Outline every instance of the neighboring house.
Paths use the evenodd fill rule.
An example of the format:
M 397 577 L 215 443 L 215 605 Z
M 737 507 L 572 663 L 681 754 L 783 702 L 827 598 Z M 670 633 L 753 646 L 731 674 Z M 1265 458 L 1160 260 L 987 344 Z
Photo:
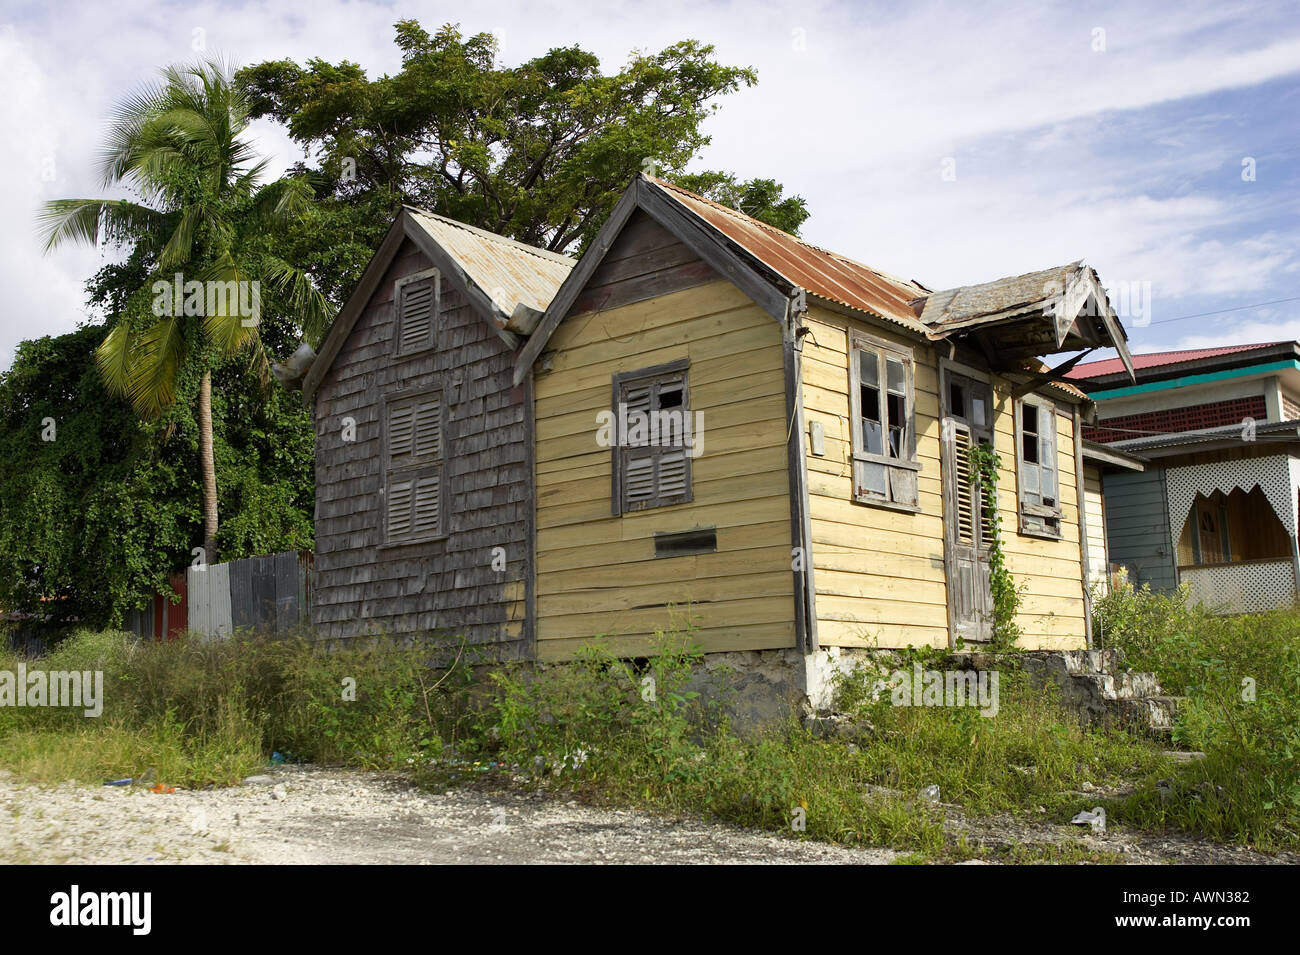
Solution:
M 1112 534 L 1125 538 L 1132 538 L 1134 526 L 1139 526 L 1144 515 L 1129 512 L 1121 513 L 1107 499 L 1111 492 L 1106 490 L 1129 473 L 1145 471 L 1146 463 L 1144 459 L 1084 438 L 1083 442 L 1085 518 L 1087 541 L 1087 581 L 1089 586 L 1102 596 L 1110 592 L 1113 572 L 1116 566 L 1111 554 L 1109 539 Z M 1089 429 L 1085 424 L 1085 436 Z
M 1049 371 L 1038 356 L 1110 347 L 1127 357 L 1125 337 L 1095 273 L 1081 263 L 938 293 L 818 248 L 733 210 L 643 175 L 634 182 L 578 264 L 416 210 L 404 210 L 328 337 L 305 382 L 316 417 L 318 518 L 314 621 L 327 638 L 376 632 L 461 634 L 513 656 L 565 660 L 598 637 L 628 657 L 648 653 L 658 632 L 690 621 L 701 649 L 739 667 L 772 667 L 811 695 L 844 651 L 986 640 L 990 634 L 989 539 L 994 517 L 975 486 L 974 447 L 992 443 L 1000 457 L 998 514 L 1009 567 L 1025 595 L 1018 622 L 1026 648 L 1074 649 L 1089 643 L 1089 541 L 1105 540 L 1081 502 L 1091 460 L 1079 435 L 1092 402 L 1061 376 L 1074 358 Z
M 475 644 L 495 645 L 503 656 L 528 655 L 532 581 L 532 479 L 531 384 L 516 387 L 510 379 L 519 338 L 511 326 L 544 307 L 574 265 L 572 260 L 408 207 L 400 213 L 328 335 L 303 384 L 316 430 L 316 554 L 313 584 L 313 623 L 322 637 L 333 639 L 380 633 L 411 635 L 453 630 Z
M 1296 534 L 1300 512 L 1300 349 L 1294 341 L 1134 355 L 1136 382 L 1130 380 L 1118 359 L 1078 364 L 1068 376 L 1097 402 L 1098 422 L 1084 436 L 1147 462 L 1143 471 L 1104 470 L 1110 562 L 1125 567 L 1131 580 L 1165 592 L 1187 583 L 1193 598 L 1231 612 L 1255 611 L 1294 603 L 1300 571 Z

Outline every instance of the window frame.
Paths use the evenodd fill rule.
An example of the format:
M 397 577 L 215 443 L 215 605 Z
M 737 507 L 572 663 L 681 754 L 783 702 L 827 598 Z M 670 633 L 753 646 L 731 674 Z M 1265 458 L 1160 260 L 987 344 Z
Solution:
M 382 505 L 378 508 L 381 534 L 381 546 L 401 546 L 443 539 L 448 536 L 447 521 L 447 493 L 446 470 L 449 414 L 445 389 L 439 385 L 384 394 L 381 404 L 382 475 Z M 393 411 L 403 406 L 417 406 L 420 400 L 437 395 L 439 422 L 439 443 L 437 453 L 418 457 L 412 462 L 394 467 L 391 443 L 391 420 Z M 412 480 L 411 521 L 413 525 L 415 503 L 414 484 L 422 478 L 434 475 L 438 478 L 439 501 L 437 525 L 434 531 L 393 537 L 390 528 L 389 502 L 395 478 Z M 414 441 L 417 427 L 412 423 L 412 441 Z
M 852 499 L 854 503 L 914 513 L 921 512 L 917 476 L 921 469 L 916 449 L 915 355 L 913 349 L 851 329 L 848 340 L 848 368 L 850 399 L 850 442 Z M 879 390 L 883 454 L 866 451 L 860 426 L 861 416 L 861 395 L 860 352 L 876 353 Z M 890 428 L 896 425 L 889 417 L 888 361 L 891 357 L 903 364 L 905 379 L 905 399 L 907 403 L 904 448 L 905 457 L 891 457 L 888 453 Z M 882 497 L 858 485 L 858 464 L 877 464 L 885 467 L 886 490 Z M 893 471 L 909 473 L 899 475 L 899 479 L 909 483 L 913 498 L 912 502 L 891 499 L 895 481 Z
M 1058 405 L 1049 397 L 1030 393 L 1016 399 L 1013 403 L 1017 489 L 1017 528 L 1020 535 L 1052 540 L 1063 539 L 1063 508 L 1061 496 L 1060 449 L 1060 432 L 1057 425 Z M 1025 429 L 1023 416 L 1025 407 L 1036 408 L 1038 426 L 1041 430 L 1045 411 L 1051 424 L 1051 438 L 1054 482 L 1053 507 L 1026 501 L 1025 473 L 1029 466 L 1039 470 L 1039 498 L 1045 497 L 1042 486 L 1043 465 L 1041 449 L 1044 436 L 1041 431 L 1034 432 L 1039 443 L 1039 461 L 1030 463 L 1026 461 L 1024 454 Z
M 402 359 L 424 354 L 437 348 L 438 340 L 438 326 L 441 313 L 441 274 L 438 268 L 428 268 L 395 280 L 392 305 L 393 309 L 393 357 Z M 403 349 L 403 314 L 406 295 L 412 287 L 427 282 L 431 283 L 433 287 L 429 334 L 427 343 L 419 347 Z
M 693 474 L 691 445 L 683 444 L 684 460 L 684 491 L 664 501 L 657 485 L 653 498 L 628 504 L 626 500 L 626 479 L 619 408 L 620 400 L 628 386 L 642 383 L 653 385 L 661 381 L 680 378 L 682 390 L 682 412 L 684 416 L 692 415 L 689 372 L 689 357 L 632 371 L 615 373 L 611 381 L 611 408 L 614 419 L 611 452 L 611 513 L 616 516 L 661 507 L 693 502 Z M 651 450 L 644 456 L 654 458 L 662 455 L 663 449 L 649 446 Z

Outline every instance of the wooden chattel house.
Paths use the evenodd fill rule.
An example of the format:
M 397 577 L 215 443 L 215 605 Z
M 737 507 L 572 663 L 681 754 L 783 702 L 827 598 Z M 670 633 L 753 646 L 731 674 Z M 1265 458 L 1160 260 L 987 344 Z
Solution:
M 403 211 L 328 337 L 307 379 L 317 431 L 317 565 L 315 623 L 330 638 L 375 632 L 459 634 L 511 656 L 558 661 L 599 637 L 618 653 L 641 656 L 674 620 L 689 619 L 705 652 L 758 651 L 796 660 L 846 648 L 950 645 L 989 638 L 991 626 L 988 566 L 990 513 L 974 482 L 970 448 L 990 444 L 1000 457 L 997 503 L 1009 569 L 1026 590 L 1018 622 L 1029 648 L 1082 648 L 1089 638 L 1087 477 L 1099 464 L 1086 455 L 1080 429 L 1093 404 L 1062 376 L 1083 351 L 1110 346 L 1128 363 L 1125 335 L 1094 272 L 1081 263 L 940 293 L 844 258 L 660 180 L 641 175 L 630 187 L 584 256 L 575 262 L 414 210 Z M 674 422 L 671 442 L 628 440 L 628 420 Z M 1039 358 L 1067 353 L 1051 370 Z

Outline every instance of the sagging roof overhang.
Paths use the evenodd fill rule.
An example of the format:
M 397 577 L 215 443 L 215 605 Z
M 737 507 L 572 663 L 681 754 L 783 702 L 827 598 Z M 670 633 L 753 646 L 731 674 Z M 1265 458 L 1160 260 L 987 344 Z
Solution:
M 982 353 L 995 370 L 1010 370 L 1033 358 L 1067 352 L 1079 353 L 1036 377 L 1037 382 L 1062 379 L 1087 353 L 1099 348 L 1114 348 L 1129 377 L 1136 380 L 1125 332 L 1094 269 L 1079 262 L 981 284 L 940 291 L 917 299 L 911 304 L 932 341 L 966 342 Z
M 303 382 L 304 399 L 310 403 L 325 374 L 332 365 L 404 241 L 411 240 L 441 273 L 441 279 L 460 291 L 504 343 L 514 351 L 576 264 L 571 258 L 537 248 L 413 207 L 404 207 L 398 213 L 354 291 L 337 316 Z

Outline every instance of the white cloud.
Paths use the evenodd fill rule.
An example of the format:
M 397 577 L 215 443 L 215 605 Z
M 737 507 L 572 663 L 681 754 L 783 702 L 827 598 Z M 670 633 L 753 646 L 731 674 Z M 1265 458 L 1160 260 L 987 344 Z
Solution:
M 1237 144 L 1205 137 L 1203 130 L 1232 121 L 1212 102 L 1196 120 L 1164 123 L 1161 105 L 1268 82 L 1300 71 L 1300 21 L 1286 9 L 1250 4 L 1182 3 L 1177 12 L 1115 3 L 1080 10 L 1069 2 L 1032 7 L 950 2 L 914 6 L 789 2 L 700 4 L 686 0 L 526 4 L 489 0 L 473 5 L 311 0 L 178 4 L 123 0 L 111 4 L 84 2 L 28 14 L 0 38 L 0 121 L 11 134 L 1 148 L 0 280 L 9 307 L 0 330 L 0 368 L 19 339 L 72 328 L 83 314 L 82 286 L 102 257 L 77 250 L 41 258 L 30 225 L 41 200 L 56 196 L 98 194 L 92 170 L 99 130 L 111 104 L 165 63 L 220 53 L 242 64 L 273 58 L 353 60 L 375 75 L 400 68 L 392 22 L 410 16 L 432 30 L 445 21 L 503 37 L 503 58 L 514 63 L 560 45 L 581 44 L 612 70 L 634 48 L 653 50 L 689 36 L 716 44 L 722 62 L 756 66 L 761 84 L 727 98 L 707 128 L 714 138 L 700 164 L 776 178 L 807 198 L 814 215 L 804 231 L 813 242 L 942 288 L 1087 257 L 1106 281 L 1149 278 L 1163 296 L 1246 294 L 1295 268 L 1296 236 L 1281 226 L 1253 226 L 1267 215 L 1248 193 L 1230 203 L 1220 195 L 1166 195 L 1167 183 L 1211 175 L 1238 162 Z M 259 122 L 253 136 L 281 168 L 302 155 L 281 128 Z M 60 178 L 42 183 L 32 165 L 52 149 Z M 938 163 L 955 157 L 958 181 L 941 182 Z M 1106 52 L 1093 52 L 1093 29 L 1105 29 Z

